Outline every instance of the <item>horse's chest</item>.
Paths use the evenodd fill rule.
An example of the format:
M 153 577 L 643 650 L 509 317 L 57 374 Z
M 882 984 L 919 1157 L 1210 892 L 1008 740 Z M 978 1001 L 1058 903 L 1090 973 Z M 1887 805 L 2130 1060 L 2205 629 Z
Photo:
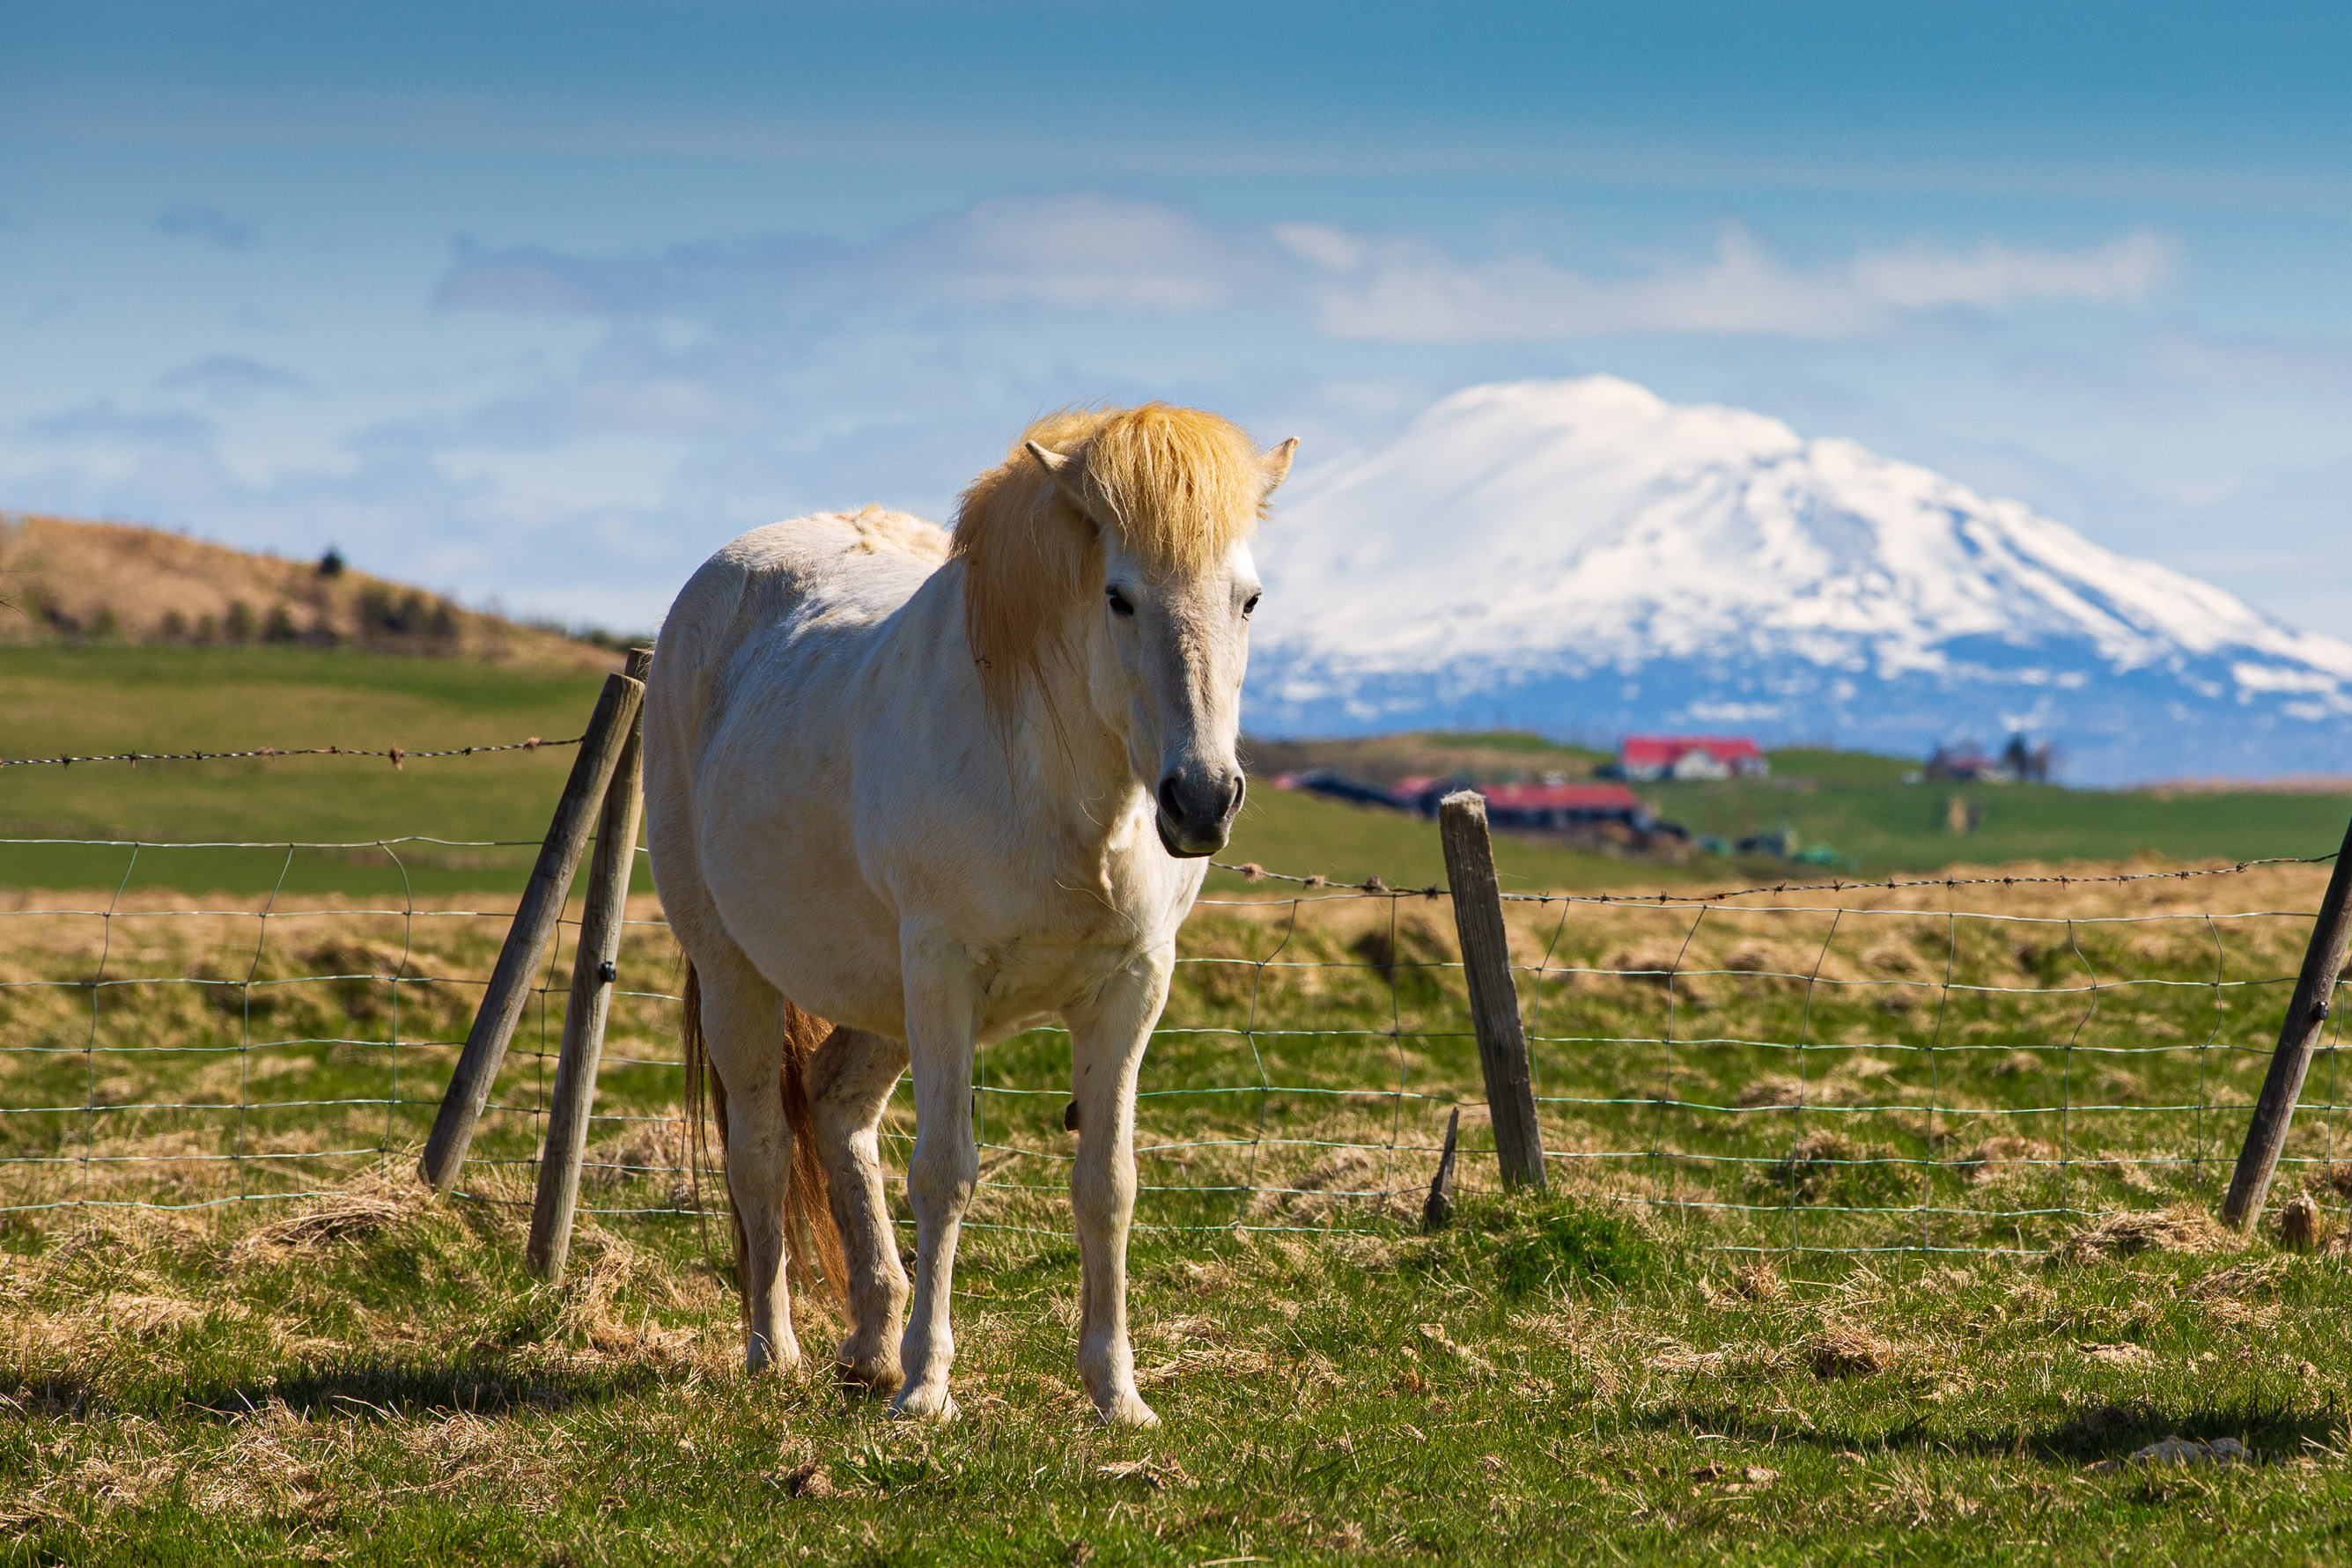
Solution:
M 984 1030 L 1018 1029 L 1097 995 L 1110 979 L 1135 963 L 1141 950 L 1133 943 L 1105 939 L 1080 942 L 1036 940 L 1010 942 L 971 951 L 981 998 Z

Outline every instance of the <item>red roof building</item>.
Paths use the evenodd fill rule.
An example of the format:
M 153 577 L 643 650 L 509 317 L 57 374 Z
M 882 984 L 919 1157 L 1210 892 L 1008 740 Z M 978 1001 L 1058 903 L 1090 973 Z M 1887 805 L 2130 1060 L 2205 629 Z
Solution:
M 1738 777 L 1763 777 L 1769 767 L 1757 741 L 1746 737 L 1688 736 L 1632 736 L 1620 742 L 1619 770 L 1624 779 L 1646 781 L 1664 779 L 1717 779 Z
M 1478 788 L 1491 810 L 1597 814 L 1639 810 L 1641 803 L 1631 789 L 1621 783 L 1594 784 L 1498 784 Z

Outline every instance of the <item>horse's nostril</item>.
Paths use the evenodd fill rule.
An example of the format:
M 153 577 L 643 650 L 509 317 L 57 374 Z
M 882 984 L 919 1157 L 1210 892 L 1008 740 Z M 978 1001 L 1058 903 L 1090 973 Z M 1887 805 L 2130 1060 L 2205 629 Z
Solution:
M 1173 821 L 1181 821 L 1182 814 L 1177 792 L 1177 778 L 1172 773 L 1163 778 L 1158 791 L 1158 799 L 1160 808 Z
M 1229 817 L 1239 810 L 1243 803 L 1245 792 L 1245 777 L 1236 773 L 1233 785 L 1231 794 L 1225 808 L 1225 814 Z

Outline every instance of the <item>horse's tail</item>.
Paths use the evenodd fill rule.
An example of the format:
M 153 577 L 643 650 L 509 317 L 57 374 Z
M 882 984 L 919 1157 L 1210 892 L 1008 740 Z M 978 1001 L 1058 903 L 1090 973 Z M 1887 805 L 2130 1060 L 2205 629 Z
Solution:
M 793 1135 L 793 1152 L 786 1189 L 786 1212 L 790 1253 L 805 1261 L 813 1253 L 836 1301 L 847 1310 L 846 1266 L 843 1242 L 831 1207 L 829 1182 L 818 1152 L 813 1113 L 806 1088 L 806 1065 L 834 1029 L 785 999 L 780 1089 L 781 1103 Z M 727 1132 L 727 1097 L 723 1082 L 710 1071 L 702 1023 L 699 977 L 688 959 L 684 980 L 681 1038 L 687 1120 L 690 1130 L 689 1162 L 698 1186 L 699 1172 L 709 1165 L 706 1129 L 715 1120 L 719 1138 L 720 1168 L 723 1175 Z M 749 1311 L 748 1239 L 730 1186 L 729 1197 L 738 1290 Z

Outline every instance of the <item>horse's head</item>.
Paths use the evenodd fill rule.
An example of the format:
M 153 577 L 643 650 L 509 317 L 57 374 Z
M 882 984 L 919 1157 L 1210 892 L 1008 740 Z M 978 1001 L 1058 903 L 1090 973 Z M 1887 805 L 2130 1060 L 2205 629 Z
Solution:
M 1170 854 L 1192 859 L 1223 849 L 1245 790 L 1236 749 L 1249 622 L 1261 590 L 1247 541 L 1268 497 L 1288 474 L 1296 438 L 1261 454 L 1235 427 L 1214 416 L 1152 406 L 1109 417 L 1065 452 L 1033 438 L 1024 447 L 1064 499 L 1092 524 L 1100 571 L 1084 573 L 1095 597 L 1086 631 L 1087 684 L 1097 713 L 1125 737 L 1129 767 L 1157 803 L 1157 831 Z

